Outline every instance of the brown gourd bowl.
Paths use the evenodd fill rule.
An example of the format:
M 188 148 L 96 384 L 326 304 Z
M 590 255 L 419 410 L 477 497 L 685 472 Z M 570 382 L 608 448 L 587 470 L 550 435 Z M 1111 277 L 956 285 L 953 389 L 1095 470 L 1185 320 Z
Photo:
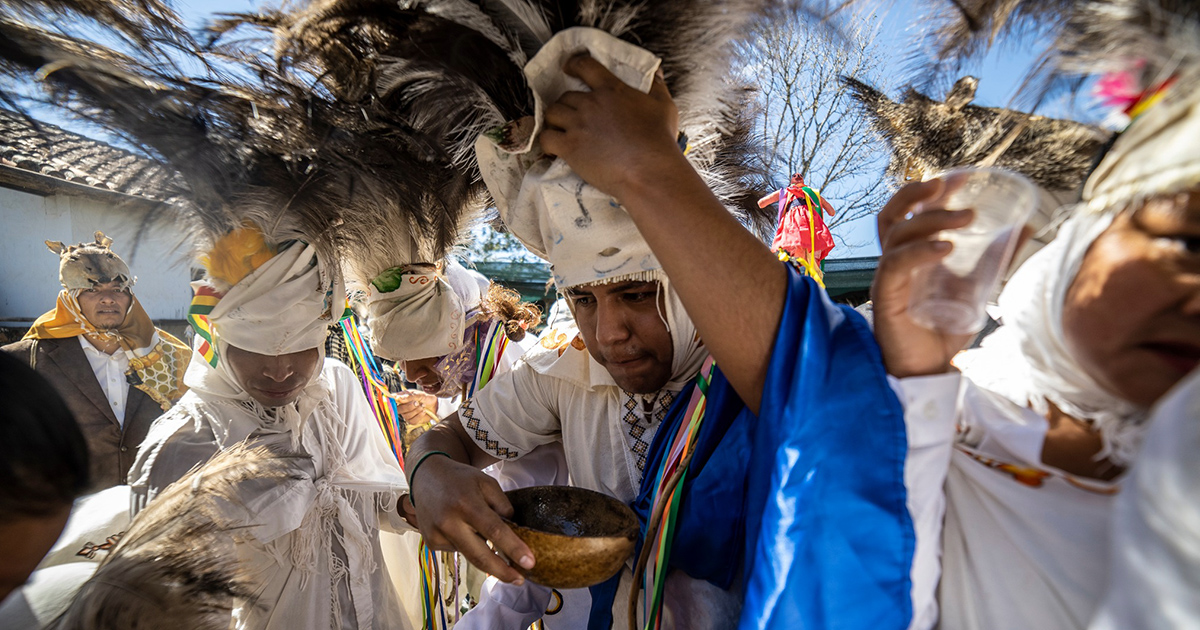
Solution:
M 553 588 L 564 589 L 587 587 L 604 581 L 616 574 L 633 552 L 639 529 L 637 518 L 631 509 L 613 497 L 583 488 L 560 486 L 537 486 L 510 491 L 506 493 L 515 510 L 509 522 L 515 532 L 533 552 L 536 564 L 530 571 L 514 565 L 526 578 L 536 583 Z

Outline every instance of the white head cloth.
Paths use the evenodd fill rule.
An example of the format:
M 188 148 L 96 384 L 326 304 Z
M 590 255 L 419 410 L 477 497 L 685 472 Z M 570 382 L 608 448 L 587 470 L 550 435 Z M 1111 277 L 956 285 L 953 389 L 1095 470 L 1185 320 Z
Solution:
M 1188 86 L 1190 91 L 1151 108 L 1133 122 L 1114 144 L 1112 149 L 1085 184 L 1082 197 L 1089 212 L 1117 210 L 1148 196 L 1170 194 L 1186 190 L 1200 183 L 1200 104 L 1200 86 Z M 1185 90 L 1184 85 L 1173 89 Z
M 247 351 L 268 355 L 282 355 L 323 346 L 327 328 L 344 312 L 345 293 L 338 274 L 328 272 L 318 258 L 314 246 L 297 242 L 276 255 L 244 278 L 224 294 L 208 316 L 215 335 L 227 343 Z
M 245 433 L 226 444 L 239 441 L 260 425 L 267 413 L 248 394 L 235 376 L 226 358 L 229 345 L 255 353 L 275 356 L 318 348 L 323 359 L 326 330 L 333 321 L 331 309 L 341 314 L 341 300 L 335 301 L 334 296 L 344 296 L 344 291 L 336 277 L 327 280 L 313 246 L 298 241 L 276 255 L 233 286 L 218 302 L 208 316 L 214 335 L 218 360 L 215 368 L 198 352 L 194 353 L 184 378 L 185 384 L 207 401 L 239 401 L 248 412 L 221 420 L 214 429 L 223 441 L 232 424 L 242 426 L 234 433 Z M 315 387 L 321 370 L 317 370 L 295 406 L 296 417 L 289 417 L 288 428 L 297 428 L 315 407 L 318 400 L 328 396 L 327 388 Z M 293 415 L 289 408 L 281 412 L 286 416 Z M 195 342 L 199 345 L 203 341 L 198 335 Z
M 559 32 L 547 42 L 523 70 L 534 93 L 535 109 L 533 129 L 514 146 L 500 146 L 484 135 L 477 140 L 475 149 L 483 178 L 506 227 L 533 253 L 551 262 L 554 281 L 560 289 L 587 284 L 635 279 L 654 280 L 661 266 L 625 211 L 610 197 L 586 183 L 560 158 L 546 159 L 536 139 L 542 128 L 544 107 L 568 91 L 588 91 L 586 85 L 561 71 L 564 63 L 572 56 L 586 51 L 631 87 L 648 93 L 660 60 L 649 52 L 597 29 L 576 27 Z
M 1146 410 L 1107 392 L 1087 374 L 1066 346 L 1062 317 L 1066 295 L 1092 242 L 1110 226 L 1115 216 L 1146 197 L 1183 191 L 1200 183 L 1200 144 L 1193 140 L 1200 136 L 1200 89 L 1182 99 L 1150 109 L 1125 132 L 1086 183 L 1082 204 L 1062 227 L 1054 241 L 1025 262 L 1008 283 L 999 300 L 1005 326 L 986 340 L 982 349 L 967 353 L 962 362 L 965 373 L 977 382 L 1045 415 L 1049 402 L 1073 417 L 1089 421 L 1101 431 L 1105 446 L 1099 457 L 1109 457 L 1117 464 L 1128 464 L 1136 454 Z
M 369 326 L 373 350 L 379 356 L 393 361 L 413 360 L 444 356 L 464 347 L 464 334 L 472 312 L 477 310 L 490 284 L 487 278 L 452 261 L 447 261 L 440 272 L 432 266 L 418 266 L 402 274 L 399 288 L 382 294 L 373 285 L 369 286 L 368 301 Z
M 1136 450 L 1140 424 L 1145 410 L 1108 392 L 1087 373 L 1067 346 L 1062 320 L 1066 294 L 1091 243 L 1111 224 L 1114 217 L 1112 213 L 1081 213 L 1063 224 L 1054 240 L 1027 260 L 1010 280 L 999 298 L 1004 326 L 985 340 L 982 348 L 964 353 L 962 360 L 956 359 L 965 374 L 980 385 L 1004 395 L 1019 404 L 1025 404 L 1044 417 L 1051 403 L 1070 416 L 1089 422 L 1101 430 L 1105 448 L 1099 457 L 1109 457 L 1117 464 L 1128 463 Z

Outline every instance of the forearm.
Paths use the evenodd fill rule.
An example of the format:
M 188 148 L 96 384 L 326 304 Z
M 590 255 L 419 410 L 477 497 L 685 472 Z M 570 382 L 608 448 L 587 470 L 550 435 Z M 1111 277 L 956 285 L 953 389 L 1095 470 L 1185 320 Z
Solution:
M 757 413 L 772 348 L 784 305 L 787 279 L 785 270 L 768 248 L 736 220 L 715 197 L 681 153 L 651 162 L 655 165 L 630 177 L 617 196 L 658 258 L 711 353 L 747 405 Z
M 461 424 L 457 412 L 433 426 L 414 442 L 407 453 L 406 462 L 412 462 L 406 469 L 411 487 L 414 469 L 418 463 L 431 453 L 443 453 L 453 461 L 482 469 L 498 461 L 481 449 L 469 438 Z M 438 458 L 444 455 L 431 455 Z

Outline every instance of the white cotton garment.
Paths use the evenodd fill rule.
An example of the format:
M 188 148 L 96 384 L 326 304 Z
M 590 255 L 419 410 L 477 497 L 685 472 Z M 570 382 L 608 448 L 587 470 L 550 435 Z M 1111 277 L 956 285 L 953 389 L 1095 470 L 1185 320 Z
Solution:
M 695 377 L 708 353 L 696 335 L 695 328 L 669 282 L 663 278 L 664 314 L 672 338 L 673 354 L 670 380 L 660 391 L 648 394 L 633 394 L 620 389 L 606 370 L 590 356 L 574 323 L 544 332 L 536 344 L 509 373 L 502 374 L 460 409 L 460 418 L 468 433 L 486 452 L 502 460 L 515 460 L 544 444 L 562 442 L 573 485 L 609 494 L 628 504 L 635 498 L 644 470 L 645 456 L 653 437 L 676 395 Z
M 1041 451 L 1049 423 L 1038 414 L 995 393 L 981 388 L 964 376 L 961 394 L 945 388 L 940 395 L 943 401 L 961 396 L 957 406 L 957 432 L 945 479 L 945 524 L 942 536 L 942 563 L 938 596 L 941 628 L 960 630 L 1028 630 L 1034 628 L 1085 629 L 1101 601 L 1109 568 L 1110 519 L 1119 484 L 1079 478 L 1041 463 Z M 934 380 L 904 379 L 906 397 L 921 396 L 919 388 L 945 387 Z M 918 561 L 921 555 L 921 516 L 913 514 L 918 528 Z M 906 407 L 906 421 L 912 426 L 914 408 Z
M 285 483 L 257 489 L 248 486 L 242 499 L 253 523 L 253 539 L 237 545 L 239 560 L 253 568 L 255 597 L 236 606 L 233 627 L 260 630 L 383 630 L 411 628 L 385 570 L 379 539 L 380 527 L 402 532 L 409 529 L 395 510 L 400 495 L 408 489 L 404 476 L 376 423 L 356 377 L 343 363 L 327 359 L 297 403 L 271 411 L 253 403 L 225 372 L 196 359 L 188 373 L 192 390 L 172 409 L 154 423 L 131 472 L 135 509 L 217 452 L 245 440 L 277 443 L 312 456 L 310 460 L 297 460 L 294 478 Z M 411 557 L 408 571 L 417 572 L 416 557 Z
M 1110 583 L 1101 608 L 1089 630 L 1182 630 L 1200 626 L 1200 472 L 1200 373 L 1195 372 L 1164 397 L 1152 412 L 1142 450 L 1115 508 L 1112 537 L 1112 569 Z
M 0 630 L 24 630 L 48 626 L 67 609 L 78 591 L 107 557 L 121 533 L 130 528 L 130 486 L 120 485 L 76 499 L 67 523 L 58 539 L 25 584 L 15 590 L 0 603 Z

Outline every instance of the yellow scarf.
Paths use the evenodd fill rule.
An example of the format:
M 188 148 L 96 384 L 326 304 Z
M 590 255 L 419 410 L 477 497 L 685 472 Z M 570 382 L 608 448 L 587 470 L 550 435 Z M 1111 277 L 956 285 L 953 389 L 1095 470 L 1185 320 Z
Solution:
M 131 384 L 151 397 L 165 411 L 187 391 L 182 378 L 191 357 L 191 348 L 168 333 L 157 329 L 135 296 L 123 322 L 117 330 L 98 330 L 82 313 L 74 292 L 64 290 L 59 293 L 55 308 L 37 319 L 23 339 L 64 339 L 82 335 L 95 342 L 102 342 L 116 338 L 129 358 L 128 376 Z

